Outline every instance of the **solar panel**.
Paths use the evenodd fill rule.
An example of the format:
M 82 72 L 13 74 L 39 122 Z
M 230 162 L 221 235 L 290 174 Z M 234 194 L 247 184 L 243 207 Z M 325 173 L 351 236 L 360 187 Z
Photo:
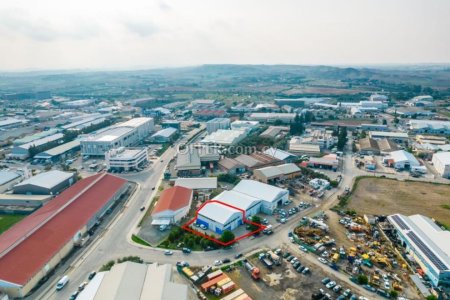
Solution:
M 408 236 L 430 260 L 440 271 L 444 271 L 448 269 L 444 263 L 429 249 L 415 233 L 411 231 L 407 233 Z
M 395 216 L 392 216 L 393 220 L 399 225 L 401 229 L 406 230 L 410 230 L 409 226 L 397 215 L 393 215 Z

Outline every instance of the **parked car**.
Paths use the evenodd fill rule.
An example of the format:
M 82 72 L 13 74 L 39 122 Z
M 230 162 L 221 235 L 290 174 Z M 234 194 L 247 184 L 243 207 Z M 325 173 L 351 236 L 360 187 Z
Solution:
M 231 261 L 231 260 L 227 258 L 226 258 L 221 261 L 225 264 L 232 262 Z
M 222 264 L 223 262 L 220 260 L 215 260 L 214 262 L 214 266 L 218 266 Z
M 93 271 L 88 275 L 88 279 L 91 280 L 95 277 L 96 273 L 97 272 Z
M 306 267 L 302 270 L 302 274 L 306 274 L 310 272 L 310 269 L 307 267 Z
M 184 247 L 182 248 L 182 252 L 186 254 L 190 254 L 192 251 L 190 248 Z
M 338 293 L 342 288 L 342 286 L 340 285 L 336 285 L 333 289 L 334 292 Z
M 336 286 L 336 282 L 334 281 L 330 281 L 327 285 L 326 283 L 326 287 L 329 289 L 331 289 Z
M 306 253 L 309 251 L 303 246 L 299 246 L 299 249 L 304 252 Z
M 324 258 L 320 257 L 318 259 L 321 263 L 326 264 L 327 264 L 327 262 Z
M 78 292 L 79 290 L 80 292 L 87 286 L 88 282 L 84 282 L 80 284 L 78 288 Z
M 244 254 L 240 253 L 235 255 L 235 259 L 238 259 L 242 257 L 243 255 Z
M 164 255 L 168 256 L 173 255 L 173 251 L 169 250 L 165 250 L 164 253 Z
M 321 282 L 324 284 L 328 284 L 331 280 L 330 278 L 326 277 L 324 279 L 323 278 Z

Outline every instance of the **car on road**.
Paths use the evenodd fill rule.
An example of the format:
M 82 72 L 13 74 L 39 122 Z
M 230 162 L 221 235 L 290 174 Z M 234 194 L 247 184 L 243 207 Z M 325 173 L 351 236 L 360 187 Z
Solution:
M 66 275 L 62 277 L 58 282 L 56 286 L 56 290 L 59 291 L 63 289 L 67 284 L 69 281 L 69 277 Z
M 236 260 L 237 259 L 238 259 L 242 257 L 244 255 L 241 253 L 239 253 L 234 256 Z
M 214 266 L 218 266 L 222 264 L 223 262 L 220 260 L 215 260 L 214 262 Z
M 190 254 L 192 251 L 190 248 L 184 247 L 182 248 L 182 252 L 186 254 Z
M 326 284 L 326 287 L 329 289 L 331 289 L 336 286 L 336 282 L 334 281 L 330 281 L 330 282 Z
M 69 299 L 70 300 L 74 300 L 78 297 L 79 293 L 79 291 L 76 291 L 72 293 Z
M 88 276 L 88 280 L 92 280 L 95 276 L 96 275 L 96 271 L 92 271 Z
M 84 282 L 80 284 L 78 288 L 78 292 L 79 290 L 80 292 L 87 286 L 88 282 Z
M 177 261 L 176 266 L 181 267 L 188 267 L 189 265 L 187 262 L 183 261 L 179 262 L 178 263 Z
M 324 258 L 320 257 L 318 257 L 318 259 L 321 263 L 326 264 L 327 264 L 327 262 Z
M 303 246 L 299 246 L 299 249 L 304 252 L 306 253 L 309 251 Z
M 145 210 L 145 206 L 142 206 L 140 209 L 140 211 L 144 211 Z
M 280 223 L 285 224 L 287 221 L 287 219 L 285 218 L 281 218 L 280 221 Z
M 165 250 L 164 253 L 164 255 L 168 256 L 173 255 L 173 251 L 169 250 Z
M 231 261 L 231 260 L 227 258 L 226 258 L 221 261 L 225 264 L 232 262 Z
M 376 288 L 375 288 L 368 284 L 364 285 L 363 288 L 367 290 L 372 292 L 376 292 Z

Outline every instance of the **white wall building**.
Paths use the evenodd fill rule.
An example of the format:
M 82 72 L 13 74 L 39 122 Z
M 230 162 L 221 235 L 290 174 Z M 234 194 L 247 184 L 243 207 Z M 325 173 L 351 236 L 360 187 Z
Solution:
M 450 135 L 450 121 L 432 120 L 410 120 L 408 123 L 408 128 L 411 132 L 416 133 L 425 134 L 448 135 Z
M 220 129 L 229 129 L 230 127 L 230 119 L 228 118 L 215 118 L 206 122 L 206 127 L 208 134 L 210 134 Z
M 254 120 L 255 121 L 272 123 L 278 120 L 279 120 L 284 123 L 288 124 L 294 121 L 296 114 L 292 113 L 252 113 L 249 117 L 250 120 Z
M 81 151 L 82 155 L 100 156 L 104 156 L 106 152 L 115 148 L 132 146 L 137 144 L 150 134 L 150 132 L 154 130 L 153 118 L 135 118 L 128 121 L 114 125 L 82 138 L 81 141 Z
M 434 166 L 436 170 L 442 177 L 450 179 L 450 152 L 438 152 L 433 155 L 432 161 Z
M 419 161 L 414 157 L 414 155 L 408 152 L 403 150 L 398 150 L 400 151 L 395 151 L 390 153 L 390 155 L 386 158 L 384 160 L 387 164 L 395 168 L 396 169 L 408 169 L 416 167 L 419 167 L 420 165 Z
M 257 121 L 249 121 L 241 120 L 237 120 L 231 123 L 231 129 L 234 130 L 243 130 L 249 132 L 250 132 L 258 128 L 259 124 L 259 122 Z
M 228 130 L 220 129 L 206 136 L 201 142 L 203 144 L 211 145 L 226 146 L 231 146 L 236 144 L 242 140 L 247 136 L 247 132 L 246 131 L 238 130 Z
M 107 169 L 116 169 L 128 171 L 129 170 L 138 170 L 140 166 L 144 163 L 148 161 L 148 152 L 147 148 L 124 148 L 122 147 L 117 149 L 113 149 L 105 153 L 105 162 L 107 166 Z

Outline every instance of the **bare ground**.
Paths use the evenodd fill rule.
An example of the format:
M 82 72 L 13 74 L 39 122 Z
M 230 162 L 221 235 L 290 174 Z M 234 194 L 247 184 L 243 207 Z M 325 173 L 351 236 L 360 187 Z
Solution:
M 349 201 L 348 208 L 356 210 L 360 214 L 368 213 L 369 214 L 382 214 L 386 215 L 395 213 L 399 213 L 407 215 L 418 214 L 422 214 L 431 217 L 444 224 L 450 227 L 450 209 L 443 208 L 443 205 L 450 205 L 450 185 L 420 182 L 389 180 L 391 179 L 369 178 L 362 178 L 359 182 Z

